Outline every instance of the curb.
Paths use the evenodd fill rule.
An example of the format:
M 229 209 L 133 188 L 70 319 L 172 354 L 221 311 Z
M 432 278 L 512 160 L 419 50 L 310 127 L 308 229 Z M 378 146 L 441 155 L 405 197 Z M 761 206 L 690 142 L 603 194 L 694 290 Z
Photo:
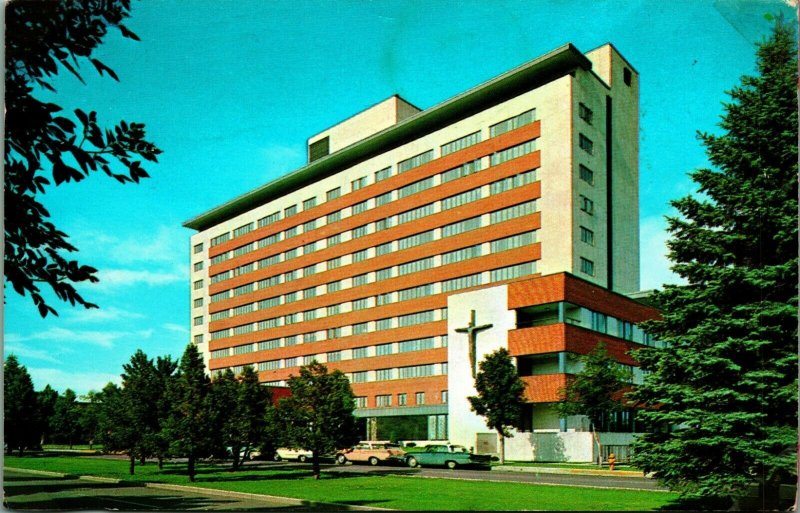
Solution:
M 549 467 L 535 467 L 497 466 L 492 468 L 492 471 L 509 472 L 524 472 L 531 473 L 554 474 L 581 475 L 592 475 L 608 477 L 621 477 L 650 479 L 640 471 L 619 471 L 584 469 L 565 469 Z
M 69 477 L 73 477 L 72 475 L 58 472 L 36 470 L 20 468 L 11 467 L 7 467 L 3 467 L 4 470 L 33 474 L 34 475 L 38 475 L 55 477 L 64 478 Z

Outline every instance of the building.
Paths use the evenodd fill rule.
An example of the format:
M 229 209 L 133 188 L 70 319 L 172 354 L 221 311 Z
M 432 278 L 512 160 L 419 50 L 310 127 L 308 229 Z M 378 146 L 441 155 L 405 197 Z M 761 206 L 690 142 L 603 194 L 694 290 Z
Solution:
M 192 237 L 192 335 L 211 371 L 253 364 L 264 382 L 279 385 L 313 358 L 346 373 L 351 381 L 367 437 L 427 440 L 446 439 L 469 446 L 489 443 L 482 420 L 470 412 L 465 397 L 472 393 L 472 370 L 483 354 L 505 345 L 517 359 L 519 371 L 528 385 L 526 424 L 531 431 L 568 433 L 580 428 L 578 419 L 559 419 L 550 406 L 570 372 L 575 372 L 575 356 L 586 353 L 602 338 L 622 364 L 634 364 L 625 351 L 648 340 L 635 324 L 656 314 L 627 295 L 639 291 L 638 186 L 638 74 L 609 43 L 585 54 L 568 44 L 429 109 L 421 110 L 396 95 L 308 139 L 308 165 L 189 220 L 183 225 L 198 231 Z M 488 325 L 472 339 L 468 327 Z

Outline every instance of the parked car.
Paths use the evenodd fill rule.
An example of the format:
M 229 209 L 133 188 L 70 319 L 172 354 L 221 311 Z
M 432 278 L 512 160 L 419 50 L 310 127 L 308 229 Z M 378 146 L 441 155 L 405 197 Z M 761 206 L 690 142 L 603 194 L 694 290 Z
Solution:
M 405 462 L 408 466 L 413 468 L 421 465 L 430 466 L 445 466 L 451 469 L 462 466 L 469 467 L 489 468 L 491 463 L 491 456 L 473 454 L 465 447 L 458 445 L 431 445 L 426 447 L 424 452 L 415 452 L 406 456 Z
M 274 461 L 291 460 L 296 460 L 300 462 L 305 462 L 311 459 L 313 455 L 312 452 L 304 449 L 278 448 L 275 453 L 274 458 L 273 456 Z
M 348 460 L 357 463 L 368 463 L 374 466 L 382 462 L 387 463 L 404 463 L 406 454 L 404 450 L 397 444 L 382 442 L 362 442 L 353 447 L 340 451 L 336 456 L 336 462 L 339 464 L 345 464 Z

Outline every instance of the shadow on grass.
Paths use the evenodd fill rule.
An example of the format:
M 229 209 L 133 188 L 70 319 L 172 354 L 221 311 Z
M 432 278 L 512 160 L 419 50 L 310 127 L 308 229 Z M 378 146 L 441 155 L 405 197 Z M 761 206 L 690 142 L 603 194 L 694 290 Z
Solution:
M 659 509 L 669 511 L 726 511 L 730 509 L 733 504 L 733 500 L 729 497 L 720 497 L 688 498 L 679 498 L 669 502 Z

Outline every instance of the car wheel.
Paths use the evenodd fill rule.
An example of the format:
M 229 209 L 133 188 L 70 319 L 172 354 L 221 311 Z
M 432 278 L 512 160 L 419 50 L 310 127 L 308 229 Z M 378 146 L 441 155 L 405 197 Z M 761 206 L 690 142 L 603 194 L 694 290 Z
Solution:
M 374 456 L 369 458 L 368 463 L 372 466 L 377 466 L 379 462 L 379 460 L 375 457 Z
M 302 463 L 305 463 L 307 460 L 307 456 L 305 455 L 301 455 L 298 457 L 298 461 Z
M 336 460 L 337 464 L 343 465 L 347 462 L 347 458 L 342 454 L 340 454 L 336 456 Z
M 451 469 L 455 469 L 457 467 L 457 463 L 454 461 L 447 461 L 446 464 L 447 468 L 453 470 Z
M 282 460 L 281 456 L 279 454 L 275 454 L 273 458 L 274 461 L 278 462 Z
M 412 468 L 416 468 L 419 464 L 416 458 L 412 457 L 409 457 L 407 460 L 407 465 Z

